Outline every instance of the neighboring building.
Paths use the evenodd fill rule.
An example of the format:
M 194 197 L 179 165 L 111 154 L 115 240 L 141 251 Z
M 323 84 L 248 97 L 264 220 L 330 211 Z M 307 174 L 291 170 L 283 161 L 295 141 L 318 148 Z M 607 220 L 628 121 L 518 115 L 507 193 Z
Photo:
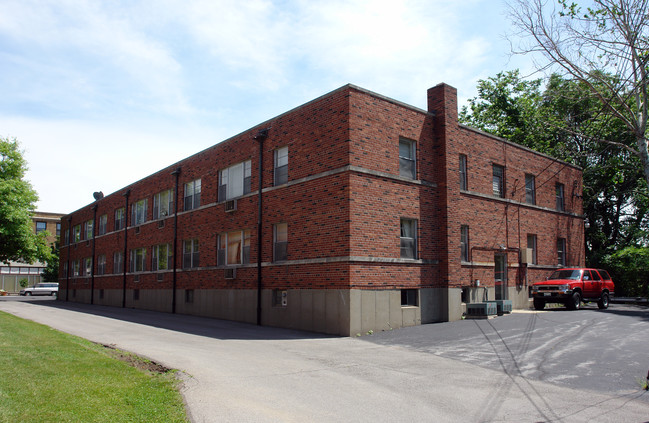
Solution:
M 345 335 L 462 318 L 466 303 L 492 299 L 512 299 L 515 308 L 529 308 L 527 282 L 545 277 L 548 271 L 562 265 L 584 265 L 584 224 L 582 214 L 582 171 L 571 165 L 459 124 L 456 89 L 442 83 L 428 90 L 428 111 L 419 109 L 349 84 L 160 171 L 63 218 L 59 300 L 165 311 Z
M 21 262 L 11 262 L 7 263 L 0 263 L 0 289 L 12 293 L 17 293 L 21 290 L 20 280 L 27 280 L 28 285 L 31 286 L 42 281 L 41 275 L 46 267 L 46 264 L 39 262 L 29 264 Z M 54 246 L 60 233 L 61 225 L 61 217 L 65 216 L 61 214 L 35 211 L 32 215 L 32 225 L 35 232 L 48 231 L 49 235 L 47 241 L 49 245 Z
M 61 219 L 65 214 L 34 211 L 32 217 L 33 227 L 35 232 L 38 233 L 46 230 L 49 234 L 47 238 L 47 243 L 53 246 L 60 236 L 61 228 Z

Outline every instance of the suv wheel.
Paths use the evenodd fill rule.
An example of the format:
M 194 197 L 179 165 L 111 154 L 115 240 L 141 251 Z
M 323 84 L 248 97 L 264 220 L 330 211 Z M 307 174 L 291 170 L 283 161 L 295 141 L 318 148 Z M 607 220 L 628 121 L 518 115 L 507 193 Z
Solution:
M 580 308 L 581 300 L 581 296 L 579 292 L 574 292 L 571 298 L 566 305 L 568 309 L 573 310 L 577 310 Z
M 542 299 L 534 298 L 533 301 L 534 309 L 537 310 L 543 310 L 545 306 L 545 301 Z
M 599 309 L 607 309 L 609 305 L 609 295 L 607 292 L 603 292 L 600 299 L 598 302 L 598 305 Z

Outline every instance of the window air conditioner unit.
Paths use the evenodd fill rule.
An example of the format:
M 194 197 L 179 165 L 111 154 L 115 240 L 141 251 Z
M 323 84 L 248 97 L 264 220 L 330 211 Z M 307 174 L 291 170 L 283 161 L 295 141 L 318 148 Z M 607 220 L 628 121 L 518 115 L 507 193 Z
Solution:
M 533 254 L 533 249 L 529 248 L 525 248 L 521 250 L 521 262 L 525 264 L 532 264 Z
M 236 268 L 226 268 L 225 271 L 225 279 L 235 279 L 236 277 Z
M 225 212 L 232 212 L 237 210 L 237 200 L 235 199 L 231 200 L 229 200 L 225 202 Z

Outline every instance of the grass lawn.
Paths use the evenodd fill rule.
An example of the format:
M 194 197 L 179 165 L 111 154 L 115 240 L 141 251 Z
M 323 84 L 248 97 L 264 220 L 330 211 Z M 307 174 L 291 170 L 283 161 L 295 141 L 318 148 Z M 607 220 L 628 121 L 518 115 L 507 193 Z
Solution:
M 119 352 L 0 311 L 0 422 L 187 422 L 183 401 L 177 389 L 177 381 L 172 372 L 161 373 L 141 370 L 118 358 Z

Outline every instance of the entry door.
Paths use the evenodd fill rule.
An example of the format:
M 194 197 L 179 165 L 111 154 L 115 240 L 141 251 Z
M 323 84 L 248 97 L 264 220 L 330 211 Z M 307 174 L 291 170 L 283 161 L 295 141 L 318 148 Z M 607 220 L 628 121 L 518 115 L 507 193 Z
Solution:
M 494 270 L 495 276 L 495 300 L 506 300 L 508 296 L 507 281 L 507 257 L 505 254 L 501 254 L 497 253 L 494 257 L 495 266 Z

